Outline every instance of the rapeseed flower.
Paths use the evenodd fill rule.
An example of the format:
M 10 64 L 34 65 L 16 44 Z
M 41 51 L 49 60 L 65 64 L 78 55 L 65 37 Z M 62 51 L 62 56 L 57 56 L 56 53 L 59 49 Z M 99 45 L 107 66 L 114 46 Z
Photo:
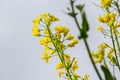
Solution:
M 86 74 L 84 76 L 84 80 L 88 80 L 89 76 L 90 75 Z
M 36 25 L 34 25 L 32 29 L 32 36 L 40 36 L 40 32 L 39 34 L 40 30 L 39 27 Z
M 36 25 L 40 24 L 41 20 L 40 17 L 37 16 L 33 21 L 32 21 L 34 25 Z
M 69 28 L 68 28 L 64 26 L 55 26 L 55 31 L 58 33 L 63 33 L 64 35 L 65 37 L 69 31 Z
M 112 2 L 112 0 L 100 0 L 101 6 L 105 8 L 106 7 L 110 6 Z
M 77 43 L 78 45 L 78 40 L 77 39 L 73 39 L 68 45 L 70 47 L 74 47 Z
M 115 20 L 116 14 L 115 13 L 111 13 L 107 12 L 104 16 L 100 16 L 98 17 L 98 21 L 102 22 L 100 23 L 105 23 L 109 25 L 110 26 L 112 26 Z
M 58 77 L 61 77 L 64 73 L 65 71 L 64 70 L 60 70 L 58 73 Z
M 56 69 L 60 69 L 64 67 L 62 63 L 60 62 L 56 65 Z
M 47 53 L 43 53 L 42 58 L 42 59 L 46 61 L 46 63 L 48 63 L 50 59 L 50 57 Z
M 78 61 L 76 60 L 74 60 L 72 67 L 72 69 L 73 71 L 78 70 L 79 66 L 78 65 Z
M 103 27 L 101 26 L 99 27 L 97 27 L 96 30 L 102 31 L 103 29 Z
M 71 34 L 67 34 L 69 35 L 65 38 L 68 40 L 70 40 L 74 39 L 74 36 Z

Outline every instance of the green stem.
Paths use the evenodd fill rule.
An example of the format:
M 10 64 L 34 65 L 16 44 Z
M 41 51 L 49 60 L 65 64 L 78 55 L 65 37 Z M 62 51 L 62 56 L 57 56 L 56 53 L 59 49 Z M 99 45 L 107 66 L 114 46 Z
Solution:
M 73 17 L 76 23 L 77 27 L 79 30 L 80 32 L 81 30 L 81 29 L 78 21 L 76 15 L 75 14 L 74 5 L 72 0 L 70 0 L 70 4 L 71 6 L 72 12 L 75 16 Z
M 60 53 L 62 54 L 63 63 L 65 68 L 67 72 L 67 74 L 70 80 L 72 80 L 70 73 L 66 65 L 64 58 L 64 54 L 62 49 L 60 49 Z
M 117 55 L 116 50 L 114 39 L 112 29 L 112 27 L 110 27 L 110 30 L 112 42 L 115 54 L 116 62 L 117 60 L 117 65 L 120 71 L 120 67 Z
M 64 54 L 61 54 L 60 56 L 61 50 L 59 50 L 59 49 L 55 44 L 53 41 L 54 41 L 53 36 L 52 37 L 51 32 L 48 25 L 47 26 L 48 32 L 50 36 L 51 41 L 57 51 L 58 56 L 60 60 L 64 66 L 64 67 L 66 70 L 68 76 L 70 80 L 72 80 L 71 76 L 68 69 L 67 68 L 64 58 Z M 60 53 L 59 54 L 59 52 L 60 52 Z
M 117 45 L 119 53 L 120 56 L 120 47 L 117 35 L 115 33 L 115 38 Z
M 90 51 L 86 38 L 83 39 L 88 53 L 90 59 L 95 70 L 100 80 L 102 80 L 102 78 L 95 64 Z M 79 33 L 81 30 L 81 29 L 78 21 L 76 16 L 72 17 L 74 18 L 76 24 L 78 29 L 79 29 Z M 75 12 L 73 2 L 74 1 L 70 0 L 71 7 L 72 9 L 72 13 L 75 14 Z
M 120 45 L 119 44 L 117 35 L 115 33 L 115 38 L 116 40 L 119 53 L 120 56 Z M 118 11 L 118 12 L 120 16 L 120 9 L 118 3 L 118 1 L 113 3 L 115 4 L 115 5 Z
M 120 9 L 118 3 L 119 2 L 114 2 L 115 5 L 120 16 Z
M 46 25 L 47 27 L 50 38 L 53 45 L 57 51 L 57 53 L 59 57 L 59 58 L 61 61 L 62 62 L 63 62 L 58 50 L 58 49 L 53 41 L 54 41 L 53 36 L 52 37 L 51 32 L 48 25 Z
M 100 80 L 102 80 L 102 78 L 95 64 L 90 51 L 88 44 L 86 39 L 84 37 L 84 42 L 86 46 L 88 53 L 90 59 L 96 72 Z

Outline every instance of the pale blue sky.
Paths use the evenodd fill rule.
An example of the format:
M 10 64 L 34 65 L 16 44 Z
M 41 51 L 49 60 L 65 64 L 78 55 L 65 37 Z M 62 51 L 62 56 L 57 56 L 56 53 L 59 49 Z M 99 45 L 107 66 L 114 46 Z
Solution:
M 66 6 L 68 5 L 68 0 L 0 0 L 0 80 L 64 80 L 57 77 L 57 72 L 55 68 L 55 66 L 58 60 L 55 58 L 51 59 L 50 63 L 48 64 L 47 64 L 41 59 L 41 55 L 43 51 L 43 47 L 39 44 L 39 38 L 31 37 L 32 20 L 38 15 L 39 15 L 44 12 L 50 12 L 59 17 L 61 21 L 57 24 L 64 25 L 65 25 L 71 28 L 71 32 L 77 37 L 78 32 L 74 22 L 73 19 L 65 15 L 62 11 L 62 10 L 66 10 Z M 86 5 L 85 9 L 87 13 L 90 25 L 89 37 L 89 43 L 91 47 L 92 50 L 95 50 L 97 45 L 103 41 L 104 40 L 102 35 L 94 29 L 99 25 L 97 21 L 97 17 L 100 13 L 100 9 L 98 9 L 93 5 L 91 0 L 81 0 L 77 2 L 85 3 Z M 86 49 L 82 41 L 80 41 L 78 45 L 74 48 L 68 50 L 68 53 L 77 58 L 78 58 L 79 62 L 80 69 L 78 71 L 82 76 L 85 72 L 86 73 L 90 74 L 90 80 L 98 80 L 96 75 L 90 62 L 87 54 Z

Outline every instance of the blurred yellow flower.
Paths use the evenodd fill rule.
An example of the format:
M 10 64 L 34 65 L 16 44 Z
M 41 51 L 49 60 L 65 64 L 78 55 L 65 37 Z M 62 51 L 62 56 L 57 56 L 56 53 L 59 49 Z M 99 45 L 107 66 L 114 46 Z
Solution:
M 113 0 L 100 0 L 102 8 L 103 7 L 107 7 L 111 5 L 112 1 Z
M 96 30 L 102 31 L 103 29 L 103 27 L 101 26 L 99 27 L 97 27 Z
M 66 38 L 67 40 L 71 40 L 75 38 L 74 37 L 72 34 L 69 34 Z
M 63 64 L 60 62 L 56 65 L 56 69 L 60 69 L 63 68 Z
M 40 24 L 40 20 L 41 22 L 40 17 L 37 16 L 35 20 L 32 21 L 34 25 Z
M 64 70 L 60 70 L 58 73 L 58 77 L 60 77 L 64 74 Z
M 73 39 L 68 45 L 70 47 L 74 47 L 76 43 L 77 44 L 78 44 L 78 40 L 77 39 Z
M 90 75 L 86 74 L 84 76 L 84 80 L 88 80 L 89 76 Z
M 73 71 L 78 70 L 79 66 L 78 65 L 78 61 L 76 60 L 74 60 L 72 67 L 72 69 Z
M 55 26 L 55 31 L 58 33 L 63 33 L 64 35 L 65 37 L 69 31 L 69 28 L 68 28 L 64 26 Z
M 40 30 L 39 27 L 36 25 L 34 25 L 32 29 L 32 36 L 40 36 L 40 32 L 39 34 Z
M 48 63 L 50 59 L 50 57 L 47 53 L 43 53 L 42 58 L 42 59 L 46 60 L 46 63 Z

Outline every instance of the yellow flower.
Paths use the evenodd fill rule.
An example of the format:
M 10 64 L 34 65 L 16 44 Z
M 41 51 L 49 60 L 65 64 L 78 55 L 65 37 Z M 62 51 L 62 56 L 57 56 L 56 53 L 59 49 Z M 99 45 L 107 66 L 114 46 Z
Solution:
M 45 12 L 47 13 L 42 13 L 41 16 L 43 20 L 44 20 L 46 24 L 50 24 L 51 20 L 50 13 L 49 13 Z
M 115 27 L 120 27 L 120 22 L 116 22 L 115 24 L 114 22 L 114 27 L 117 28 Z
M 32 21 L 34 25 L 40 24 L 40 20 L 41 22 L 40 17 L 37 16 L 35 20 Z
M 101 31 L 103 30 L 103 27 L 101 26 L 95 29 Z
M 60 77 L 64 74 L 64 70 L 60 70 L 58 73 L 58 77 Z
M 63 64 L 60 62 L 56 65 L 56 69 L 60 69 L 63 68 Z
M 117 29 L 113 29 L 113 31 L 116 35 L 120 34 L 118 30 Z
M 59 18 L 55 17 L 57 16 L 52 15 L 51 17 L 53 22 L 58 21 L 59 21 Z
M 107 55 L 107 57 L 111 60 L 112 60 L 114 56 L 113 57 L 114 49 L 110 49 Z
M 40 31 L 39 27 L 36 25 L 34 25 L 32 29 L 32 31 Z
M 57 50 L 50 50 L 50 55 L 53 55 L 56 51 Z
M 53 15 L 50 15 L 52 14 L 45 12 L 47 13 L 42 13 L 41 15 L 44 20 L 46 24 L 50 24 L 52 22 L 59 21 L 59 19 Z
M 98 19 L 98 21 L 104 23 L 105 22 L 103 18 L 104 17 L 99 16 Z
M 65 27 L 63 31 L 64 36 L 66 36 L 69 31 L 69 29 Z
M 41 16 L 44 20 L 51 14 L 47 12 L 44 13 L 42 13 Z
M 78 69 L 79 67 L 77 61 L 78 60 L 74 60 L 72 67 L 73 72 L 74 71 Z
M 82 77 L 76 73 L 73 73 L 74 79 L 72 80 L 79 80 L 77 79 Z
M 69 61 L 71 57 L 69 54 L 64 54 L 64 59 Z
M 46 24 L 50 24 L 51 21 L 52 23 L 51 18 L 45 18 L 45 20 Z
M 51 42 L 51 39 L 49 37 L 45 37 L 42 39 L 40 39 L 39 43 L 40 41 L 40 45 L 41 44 L 47 47 L 48 47 L 50 42 Z
M 42 33 L 45 34 L 49 34 L 48 29 L 47 29 Z
M 94 58 L 94 62 L 97 63 L 101 63 L 103 61 L 105 52 L 103 51 L 105 50 L 100 49 L 99 50 L 98 49 L 96 53 L 92 52 L 92 57 Z
M 62 42 L 57 42 L 57 45 L 59 49 L 65 50 L 66 48 L 65 44 Z
M 70 47 L 74 47 L 76 43 L 77 44 L 78 44 L 78 40 L 77 39 L 73 39 L 68 45 Z
M 108 48 L 108 44 L 102 43 L 104 44 L 100 44 L 98 47 L 98 48 L 103 49 Z
M 56 33 L 56 38 L 60 39 L 61 38 L 61 34 L 60 33 Z
M 100 0 L 102 8 L 103 7 L 107 7 L 111 5 L 112 1 L 113 0 Z
M 43 53 L 42 58 L 42 59 L 46 60 L 46 64 L 47 62 L 48 64 L 50 57 L 47 53 Z
M 32 31 L 32 36 L 40 36 L 39 32 L 37 31 Z
M 46 52 L 47 54 L 50 49 L 47 47 L 45 47 L 44 50 L 45 54 Z
M 39 34 L 40 30 L 39 27 L 36 25 L 34 25 L 32 29 L 32 36 L 40 36 L 40 32 Z
M 56 32 L 59 33 L 63 33 L 64 35 L 65 37 L 69 31 L 69 29 L 67 27 L 63 26 L 56 26 L 55 29 Z
M 88 80 L 89 76 L 90 75 L 86 74 L 84 76 L 84 80 Z
M 73 38 L 75 37 L 71 34 L 69 34 L 66 39 L 69 40 L 75 39 Z
M 100 17 L 102 16 L 98 17 L 98 20 L 102 23 L 106 23 L 111 26 L 112 26 L 113 22 L 114 23 L 116 15 L 115 13 L 111 13 L 107 12 L 104 16 Z

